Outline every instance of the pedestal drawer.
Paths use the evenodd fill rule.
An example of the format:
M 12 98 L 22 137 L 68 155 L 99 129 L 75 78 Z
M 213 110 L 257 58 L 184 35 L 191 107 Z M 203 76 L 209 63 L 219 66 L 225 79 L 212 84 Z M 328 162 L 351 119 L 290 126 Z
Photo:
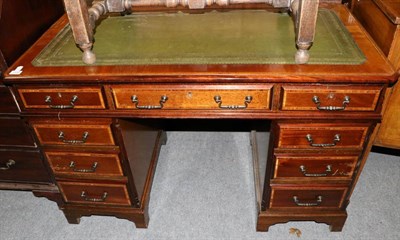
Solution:
M 52 123 L 33 123 L 32 126 L 36 133 L 38 139 L 42 145 L 47 145 L 51 144 L 58 145 L 114 145 L 114 142 L 111 130 L 110 125 L 102 125 L 102 123 L 95 124 L 95 122 L 91 123 L 82 124 L 78 122 L 70 123 Z
M 338 155 L 323 155 L 325 156 L 317 155 L 275 155 L 275 164 L 274 177 L 275 179 L 284 178 L 307 178 L 309 179 L 314 178 L 343 179 L 352 177 L 356 163 L 358 159 L 358 155 L 354 156 L 348 155 L 344 156 Z
M 8 150 L 1 149 L 0 154 L 0 181 L 27 182 L 36 183 L 51 183 L 50 177 L 44 165 L 40 152 L 36 151 Z
M 334 86 L 330 85 L 326 86 L 301 86 L 287 85 L 289 86 L 282 86 L 283 94 L 281 105 L 281 110 L 308 111 L 375 111 L 377 106 L 382 89 L 382 86 Z
M 164 85 L 138 86 L 112 86 L 112 91 L 117 109 L 232 109 L 251 109 L 270 110 L 270 97 L 272 86 L 267 84 L 261 86 L 241 85 L 228 86 L 224 85 L 188 86 Z
M 310 149 L 331 148 L 361 148 L 367 135 L 370 125 L 369 123 L 309 123 L 293 124 L 279 123 L 279 137 L 277 147 L 282 148 L 306 148 Z
M 26 109 L 58 109 L 56 110 L 65 109 L 105 109 L 105 103 L 103 98 L 102 93 L 101 87 L 81 87 L 61 88 L 31 87 L 33 88 L 25 87 L 21 87 L 17 89 L 23 105 Z
M 126 184 L 113 184 L 97 183 L 87 182 L 83 183 L 58 181 L 58 184 L 65 201 L 68 203 L 76 203 L 93 204 L 108 205 L 106 204 L 115 205 L 131 205 L 131 203 L 127 189 Z
M 122 167 L 121 169 L 120 160 L 117 154 L 107 153 L 109 154 L 87 153 L 80 153 L 58 152 L 46 152 L 45 154 L 55 175 L 67 174 L 73 176 L 79 175 L 84 176 L 109 177 L 114 177 L 123 176 Z
M 270 204 L 270 208 L 335 208 L 339 208 L 342 206 L 345 196 L 347 192 L 347 187 L 323 186 L 318 187 L 304 186 L 272 186 L 271 200 Z

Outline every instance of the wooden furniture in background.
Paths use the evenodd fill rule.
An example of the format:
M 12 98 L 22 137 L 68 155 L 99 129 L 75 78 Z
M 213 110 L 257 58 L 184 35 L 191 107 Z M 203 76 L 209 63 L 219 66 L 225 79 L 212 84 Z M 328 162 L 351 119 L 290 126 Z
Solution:
M 33 190 L 38 195 L 50 192 L 58 194 L 58 190 L 44 161 L 43 156 L 26 122 L 20 115 L 20 111 L 19 107 L 15 101 L 13 92 L 7 86 L 0 84 L 0 183 L 0 189 L 27 190 Z M 62 1 L 52 0 L 0 0 L 0 78 L 2 81 L 3 72 L 47 30 L 49 26 L 57 20 L 63 13 L 63 8 Z M 19 12 L 23 14 L 16 14 Z
M 400 70 L 400 0 L 361 0 L 352 2 L 352 11 L 357 18 L 372 37 L 393 65 L 395 69 Z M 380 126 L 379 131 L 375 140 L 375 145 L 392 148 L 400 149 L 400 85 L 397 84 L 390 89 L 391 95 L 390 99 L 387 104 L 382 123 Z
M 69 21 L 65 15 L 28 51 L 7 72 L 5 82 L 15 93 L 22 110 L 22 115 L 27 121 L 44 153 L 63 197 L 60 207 L 70 223 L 78 223 L 81 216 L 98 215 L 110 215 L 131 220 L 140 228 L 148 225 L 148 203 L 159 147 L 165 140 L 157 125 L 165 119 L 237 119 L 258 120 L 271 127 L 270 135 L 257 129 L 251 133 L 258 212 L 257 230 L 264 231 L 274 224 L 292 221 L 315 221 L 329 224 L 332 231 L 341 231 L 347 216 L 346 208 L 371 148 L 371 135 L 380 120 L 387 87 L 395 82 L 397 75 L 387 60 L 345 7 L 339 4 L 324 4 L 320 6 L 334 10 L 366 57 L 366 61 L 358 65 L 240 64 L 210 64 L 124 65 L 35 67 L 31 62 Z M 9 74 L 20 65 L 24 70 L 18 74 Z

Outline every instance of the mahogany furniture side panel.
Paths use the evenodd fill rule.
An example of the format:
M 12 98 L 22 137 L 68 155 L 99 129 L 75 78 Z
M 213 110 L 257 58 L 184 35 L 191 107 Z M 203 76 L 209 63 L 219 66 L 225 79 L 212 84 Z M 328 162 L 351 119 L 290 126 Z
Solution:
M 398 71 L 400 70 L 400 15 L 400 4 L 398 1 L 382 0 L 361 0 L 353 2 L 353 12 L 354 14 L 382 50 L 389 60 Z M 399 105 L 400 97 L 400 86 L 397 84 L 390 89 L 391 96 L 387 104 L 382 123 L 379 128 L 379 131 L 375 140 L 375 145 L 392 148 L 400 149 L 400 123 L 398 120 L 400 116 L 400 109 Z

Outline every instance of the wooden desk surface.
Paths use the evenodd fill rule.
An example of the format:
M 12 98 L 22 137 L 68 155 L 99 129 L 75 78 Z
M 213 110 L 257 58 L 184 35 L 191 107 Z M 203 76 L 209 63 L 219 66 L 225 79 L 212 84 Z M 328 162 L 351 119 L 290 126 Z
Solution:
M 322 7 L 333 9 L 343 22 L 366 57 L 366 62 L 361 65 L 285 65 L 277 64 L 255 65 L 238 64 L 234 65 L 138 65 L 117 66 L 80 66 L 58 67 L 34 67 L 31 62 L 37 55 L 56 35 L 68 22 L 66 16 L 62 17 L 39 41 L 16 62 L 10 69 L 14 69 L 18 66 L 23 66 L 23 71 L 21 75 L 11 75 L 7 72 L 5 81 L 11 83 L 58 82 L 82 83 L 109 82 L 161 82 L 188 83 L 192 82 L 213 83 L 217 77 L 220 83 L 242 82 L 247 83 L 280 82 L 284 79 L 288 82 L 308 83 L 393 83 L 396 79 L 396 73 L 383 55 L 344 6 L 337 4 L 322 4 Z

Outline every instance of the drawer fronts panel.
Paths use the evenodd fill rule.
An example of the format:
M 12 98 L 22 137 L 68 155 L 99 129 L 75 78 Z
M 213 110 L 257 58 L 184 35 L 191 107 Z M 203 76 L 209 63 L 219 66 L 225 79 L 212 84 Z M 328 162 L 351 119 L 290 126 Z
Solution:
M 308 87 L 300 86 L 282 86 L 283 94 L 281 105 L 281 110 L 302 111 L 320 111 L 327 112 L 334 111 L 332 112 L 341 111 L 375 111 L 377 105 L 379 101 L 380 95 L 382 88 L 381 86 L 306 86 Z
M 105 104 L 102 93 L 101 87 L 86 87 L 64 88 L 47 88 L 34 87 L 30 88 L 18 88 L 18 92 L 20 96 L 23 106 L 27 109 L 58 109 L 56 110 L 65 109 L 106 109 Z
M 306 187 L 300 186 L 302 187 L 272 187 L 271 200 L 270 204 L 270 208 L 319 208 L 340 208 L 343 203 L 347 189 L 346 187 Z
M 129 86 L 112 86 L 112 92 L 117 109 L 202 109 L 214 110 L 223 109 L 247 109 L 270 110 L 270 102 L 272 85 L 266 85 L 254 87 L 244 86 L 236 86 L 227 88 L 226 86 L 196 86 L 192 87 L 166 86 L 156 86 L 152 85 L 151 87 L 145 86 L 139 86 L 135 87 Z
M 301 148 L 305 149 L 338 148 L 361 148 L 366 138 L 370 125 L 368 124 L 315 124 L 289 124 L 281 123 L 279 126 L 279 139 L 277 144 L 279 148 Z
M 42 160 L 41 155 L 38 151 L 28 151 L 6 150 L 2 150 L 0 153 L 0 181 L 26 182 L 49 183 L 51 182 L 49 174 L 46 169 Z
M 31 135 L 28 130 L 27 126 L 24 121 L 19 118 L 0 118 L 0 146 L 16 146 L 35 147 L 36 145 Z
M 95 125 L 93 122 L 93 125 L 87 124 L 46 124 L 34 123 L 32 125 L 41 144 L 44 145 L 84 145 L 82 146 L 91 145 L 114 145 L 114 141 L 113 139 L 111 130 L 109 125 Z
M 45 152 L 46 156 L 55 175 L 65 174 L 87 176 L 111 176 L 123 176 L 123 174 L 118 155 L 110 153 L 108 154 L 82 153 L 56 152 Z
M 342 179 L 346 178 L 350 179 L 352 177 L 356 163 L 358 159 L 358 156 L 347 156 L 329 155 L 324 156 L 276 156 L 276 161 L 275 165 L 274 178 L 326 178 L 335 179 L 337 178 Z
M 131 205 L 126 185 L 122 184 L 113 184 L 91 183 L 84 183 L 70 182 L 58 181 L 58 184 L 65 201 L 68 203 L 93 204 L 104 205 Z

